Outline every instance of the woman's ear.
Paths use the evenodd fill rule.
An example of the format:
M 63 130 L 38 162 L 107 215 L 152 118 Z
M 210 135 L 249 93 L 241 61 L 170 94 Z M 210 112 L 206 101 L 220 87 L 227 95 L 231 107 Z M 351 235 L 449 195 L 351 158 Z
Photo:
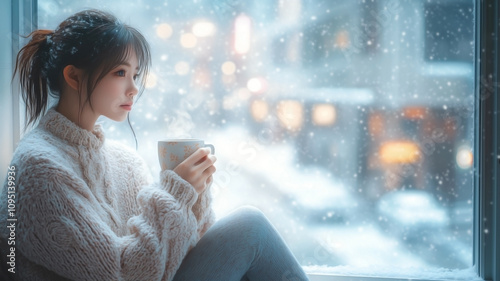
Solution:
M 63 70 L 63 76 L 66 83 L 73 89 L 77 91 L 79 90 L 80 85 L 82 82 L 82 70 L 72 65 L 67 65 Z

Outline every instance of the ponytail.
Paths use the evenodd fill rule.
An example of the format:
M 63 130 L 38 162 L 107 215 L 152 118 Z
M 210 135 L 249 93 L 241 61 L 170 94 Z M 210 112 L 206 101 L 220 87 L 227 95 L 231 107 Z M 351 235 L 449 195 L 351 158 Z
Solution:
M 21 49 L 18 54 L 16 60 L 16 64 L 13 76 L 13 80 L 18 70 L 22 96 L 26 106 L 26 126 L 35 122 L 45 111 L 47 107 L 49 90 L 48 79 L 45 71 L 49 52 L 48 41 L 47 37 L 53 33 L 51 30 L 36 30 L 29 35 L 31 38 L 30 42 Z

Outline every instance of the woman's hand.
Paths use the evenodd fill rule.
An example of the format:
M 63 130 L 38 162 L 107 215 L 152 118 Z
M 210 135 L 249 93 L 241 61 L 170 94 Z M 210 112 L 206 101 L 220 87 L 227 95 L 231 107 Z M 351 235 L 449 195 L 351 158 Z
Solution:
M 198 194 L 202 192 L 211 184 L 213 180 L 212 176 L 216 169 L 213 164 L 217 161 L 215 156 L 210 154 L 210 148 L 201 148 L 196 151 L 190 156 L 178 165 L 174 170 L 178 175 L 188 182 L 194 187 Z

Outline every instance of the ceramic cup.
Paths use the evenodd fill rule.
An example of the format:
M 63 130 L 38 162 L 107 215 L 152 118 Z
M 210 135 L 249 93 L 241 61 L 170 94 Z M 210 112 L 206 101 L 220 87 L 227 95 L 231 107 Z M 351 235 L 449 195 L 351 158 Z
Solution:
M 199 139 L 169 139 L 167 140 L 158 141 L 158 153 L 160 165 L 163 170 L 172 170 L 184 160 L 197 150 L 198 148 L 207 147 L 211 148 L 211 153 L 214 154 L 215 150 L 214 146 L 210 144 L 205 144 L 203 140 Z

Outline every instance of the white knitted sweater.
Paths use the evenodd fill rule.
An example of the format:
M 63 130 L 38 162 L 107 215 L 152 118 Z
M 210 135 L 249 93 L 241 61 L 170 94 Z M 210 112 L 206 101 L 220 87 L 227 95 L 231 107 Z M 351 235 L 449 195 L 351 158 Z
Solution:
M 51 108 L 37 126 L 21 140 L 15 152 L 11 165 L 15 167 L 16 204 L 15 209 L 16 226 L 15 231 L 15 274 L 7 273 L 14 280 L 92 280 L 100 281 L 111 280 L 171 280 L 189 249 L 193 247 L 214 221 L 209 189 L 198 195 L 193 187 L 172 171 L 161 171 L 159 183 L 154 183 L 143 160 L 132 150 L 118 143 L 105 140 L 101 127 L 97 124 L 92 133 L 81 128 Z M 4 225 L 8 218 L 7 181 L 0 193 L 0 243 L 2 268 L 6 266 L 6 257 L 10 250 L 6 239 L 13 233 Z

